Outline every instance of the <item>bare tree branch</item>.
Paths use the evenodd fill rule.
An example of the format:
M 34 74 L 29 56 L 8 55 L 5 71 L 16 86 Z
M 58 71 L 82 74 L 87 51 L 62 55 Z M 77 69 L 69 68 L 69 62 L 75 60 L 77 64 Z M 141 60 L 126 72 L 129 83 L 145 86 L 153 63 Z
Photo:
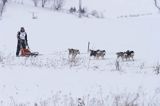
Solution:
M 4 10 L 4 8 L 7 2 L 7 0 L 1 0 L 0 3 L 0 15 L 1 17 Z
M 34 4 L 35 7 L 37 7 L 39 0 L 32 0 Z
M 159 7 L 158 2 L 159 1 L 155 0 L 154 1 L 156 8 L 158 8 L 159 11 L 160 9 L 160 5 Z
M 48 0 L 42 0 L 42 7 L 43 9 L 45 5 L 47 1 Z
M 53 6 L 55 10 L 59 10 L 63 7 L 64 1 L 65 0 L 53 0 Z

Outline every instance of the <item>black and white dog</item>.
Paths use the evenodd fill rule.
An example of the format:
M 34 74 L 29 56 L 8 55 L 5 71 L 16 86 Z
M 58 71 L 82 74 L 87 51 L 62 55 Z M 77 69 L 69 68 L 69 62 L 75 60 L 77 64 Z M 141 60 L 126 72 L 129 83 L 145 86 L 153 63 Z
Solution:
M 134 51 L 127 50 L 126 52 L 117 52 L 116 55 L 117 55 L 117 59 L 121 57 L 123 61 L 125 59 L 127 60 L 125 61 L 130 60 L 132 59 L 134 62 Z
M 68 49 L 69 53 L 68 57 L 70 58 L 70 55 L 72 59 L 76 59 L 75 58 L 79 53 L 80 55 L 80 51 L 77 49 L 70 48 Z
M 122 58 L 120 59 L 124 60 L 125 56 L 124 57 L 125 52 L 117 52 L 116 55 L 117 55 L 117 59 Z
M 100 58 L 98 57 L 104 58 L 105 54 L 106 56 L 106 51 L 104 50 L 90 50 L 90 57 L 92 57 L 92 56 L 98 59 Z
M 125 55 L 125 59 L 127 60 L 131 60 L 131 58 L 134 62 L 134 51 L 131 51 L 127 50 L 124 55 Z

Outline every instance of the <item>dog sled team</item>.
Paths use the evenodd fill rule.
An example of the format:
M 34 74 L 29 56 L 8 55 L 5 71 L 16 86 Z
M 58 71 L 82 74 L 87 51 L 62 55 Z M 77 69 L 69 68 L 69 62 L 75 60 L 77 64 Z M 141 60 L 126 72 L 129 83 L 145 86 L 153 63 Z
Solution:
M 17 48 L 16 55 L 17 57 L 22 56 L 28 57 L 31 56 L 36 56 L 40 54 L 37 52 L 31 52 L 28 44 L 27 34 L 24 28 L 25 27 L 21 27 L 17 34 Z M 124 62 L 125 59 L 126 61 L 129 60 L 133 60 L 134 62 L 134 51 L 127 50 L 126 52 L 118 52 L 116 53 L 117 57 L 117 59 L 121 58 Z M 94 57 L 96 59 L 104 59 L 105 55 L 106 55 L 106 51 L 105 50 L 101 50 L 97 49 L 99 50 L 90 50 L 89 49 L 90 57 Z M 69 52 L 68 57 L 72 59 L 73 60 L 75 60 L 76 56 L 80 54 L 80 50 L 71 48 L 69 48 L 68 51 Z
M 134 61 L 134 51 L 127 50 L 126 52 L 118 52 L 116 53 L 117 57 L 117 59 L 121 58 L 123 62 L 125 59 L 126 61 L 130 60 Z M 89 55 L 90 57 L 94 57 L 96 59 L 101 59 L 99 58 L 104 59 L 105 55 L 106 55 L 106 51 L 105 50 L 101 50 L 97 49 L 99 50 L 89 50 Z M 69 52 L 68 57 L 72 59 L 75 59 L 78 54 L 80 54 L 80 50 L 71 48 L 69 48 L 68 51 Z

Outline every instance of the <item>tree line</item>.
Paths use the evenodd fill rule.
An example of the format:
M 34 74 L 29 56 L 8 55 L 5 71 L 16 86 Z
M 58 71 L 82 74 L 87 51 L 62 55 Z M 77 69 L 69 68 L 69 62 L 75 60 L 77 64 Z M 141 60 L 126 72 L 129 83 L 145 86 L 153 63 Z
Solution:
M 35 7 L 37 7 L 39 3 L 41 3 L 41 7 L 44 8 L 47 2 L 50 2 L 55 10 L 59 10 L 63 7 L 64 3 L 64 0 L 32 0 L 34 4 Z
M 5 6 L 7 2 L 7 0 L 0 0 L 0 15 L 1 17 L 4 10 Z

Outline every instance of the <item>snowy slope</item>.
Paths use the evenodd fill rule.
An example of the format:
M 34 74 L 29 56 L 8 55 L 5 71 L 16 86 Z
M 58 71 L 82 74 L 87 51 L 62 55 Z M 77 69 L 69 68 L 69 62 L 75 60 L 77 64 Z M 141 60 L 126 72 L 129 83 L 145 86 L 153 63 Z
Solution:
M 21 26 L 24 26 L 29 36 L 29 43 L 32 49 L 42 52 L 46 51 L 51 52 L 56 49 L 61 49 L 63 50 L 70 47 L 82 49 L 83 52 L 86 52 L 87 42 L 90 41 L 91 43 L 91 47 L 97 49 L 97 48 L 101 49 L 105 49 L 109 52 L 123 51 L 127 49 L 132 49 L 136 51 L 136 55 L 141 58 L 145 57 L 159 58 L 159 47 L 157 46 L 159 43 L 157 38 L 159 37 L 158 33 L 159 27 L 159 15 L 155 14 L 151 16 L 145 17 L 136 18 L 122 19 L 103 19 L 99 20 L 95 19 L 85 19 L 87 18 L 78 19 L 74 16 L 61 13 L 56 13 L 51 11 L 28 7 L 24 7 L 23 5 L 19 5 L 15 4 L 16 5 L 9 4 L 7 9 L 7 13 L 4 14 L 4 18 L 1 22 L 1 36 L 3 36 L 3 39 L 1 39 L 2 45 L 7 46 L 6 42 L 9 42 L 7 38 L 10 38 L 10 43 L 8 43 L 10 50 L 15 51 L 16 45 L 16 40 L 15 35 Z M 32 12 L 37 12 L 38 20 L 32 20 Z M 10 31 L 6 30 L 10 28 Z M 151 51 L 156 51 L 154 53 Z M 15 12 L 13 12 L 16 11 L 16 15 Z M 50 43 L 53 42 L 53 44 Z M 23 7 L 23 12 L 22 10 Z
M 0 105 L 5 106 L 12 106 L 19 105 L 32 106 L 36 103 L 41 106 L 77 106 L 77 98 L 82 98 L 87 106 L 115 106 L 117 102 L 122 106 L 126 103 L 133 103 L 134 98 L 135 100 L 134 104 L 145 105 L 160 105 L 159 98 L 160 100 L 160 88 L 159 83 L 160 79 L 159 75 L 155 75 L 154 68 L 157 64 L 160 58 L 159 35 L 160 31 L 159 28 L 160 22 L 159 20 L 160 16 L 156 12 L 155 8 L 149 4 L 153 1 L 146 2 L 146 7 L 142 7 L 143 0 L 138 3 L 140 5 L 134 4 L 138 2 L 127 2 L 127 6 L 124 6 L 126 0 L 119 0 L 116 4 L 118 7 L 111 12 L 112 15 L 107 15 L 108 9 L 102 1 L 100 5 L 96 5 L 96 0 L 90 5 L 84 2 L 90 9 L 98 9 L 103 12 L 107 18 L 102 19 L 90 18 L 79 18 L 75 16 L 61 12 L 54 12 L 47 9 L 35 8 L 29 3 L 26 5 L 22 5 L 14 3 L 9 3 L 0 23 L 0 53 L 4 60 L 0 62 Z M 32 51 L 39 51 L 42 55 L 36 58 L 15 58 L 16 44 L 16 34 L 21 26 L 24 26 L 28 34 L 29 45 Z M 120 62 L 121 68 L 120 72 L 115 70 L 116 52 L 128 50 L 126 49 L 135 50 L 135 61 L 124 62 Z M 89 59 L 87 52 L 87 44 L 89 40 L 91 43 L 91 49 L 105 49 L 107 52 L 106 56 L 104 60 L 99 60 Z M 81 53 L 77 58 L 75 63 L 70 62 L 68 58 L 68 53 L 67 49 L 72 47 L 79 49 Z M 152 15 L 134 18 L 117 18 L 117 16 L 125 14 L 142 13 L 152 13 Z M 115 5 L 114 1 L 108 1 L 112 4 L 107 4 L 111 10 L 114 6 L 110 5 Z M 32 12 L 36 13 L 38 19 L 32 19 Z

